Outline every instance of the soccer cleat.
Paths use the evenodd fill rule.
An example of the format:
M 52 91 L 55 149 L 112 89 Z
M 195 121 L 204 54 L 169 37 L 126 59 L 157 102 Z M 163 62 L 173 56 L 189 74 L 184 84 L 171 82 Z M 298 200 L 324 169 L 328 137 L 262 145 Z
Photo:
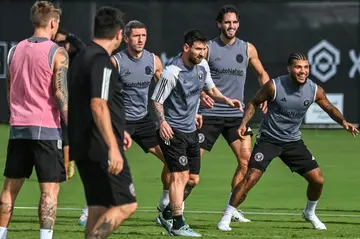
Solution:
M 246 223 L 247 222 L 252 222 L 249 219 L 245 218 L 242 212 L 237 210 L 235 210 L 232 215 L 231 220 L 233 222 L 242 222 Z
M 307 221 L 311 223 L 314 229 L 319 230 L 327 230 L 326 225 L 325 227 L 325 223 L 324 225 L 315 214 L 311 215 L 310 216 L 307 212 L 303 211 L 302 213 L 302 217 Z
M 86 226 L 88 215 L 84 213 L 82 213 L 78 221 L 78 225 L 82 226 Z
M 191 229 L 188 224 L 185 224 L 185 225 L 181 227 L 181 228 L 177 230 L 171 229 L 170 233 L 171 233 L 172 236 L 180 236 L 197 237 L 201 237 L 201 234 L 198 233 Z
M 71 179 L 74 175 L 75 173 L 75 166 L 74 161 L 70 161 L 68 165 L 67 172 L 67 180 Z
M 232 229 L 229 224 L 230 223 L 223 222 L 225 221 L 220 221 L 217 226 L 217 229 L 223 231 L 231 231 Z
M 170 236 L 171 234 L 171 230 L 173 223 L 173 219 L 169 219 L 167 220 L 163 217 L 162 213 L 160 213 L 157 219 L 157 222 L 161 222 L 160 223 L 168 232 Z

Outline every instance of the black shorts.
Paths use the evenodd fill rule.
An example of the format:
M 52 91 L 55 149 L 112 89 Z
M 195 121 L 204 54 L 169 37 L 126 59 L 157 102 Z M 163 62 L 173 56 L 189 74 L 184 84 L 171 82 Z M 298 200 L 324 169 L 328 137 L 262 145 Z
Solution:
M 220 134 L 225 138 L 229 145 L 235 141 L 239 139 L 238 130 L 239 126 L 241 125 L 242 119 L 241 117 L 225 117 L 207 116 L 203 116 L 203 124 L 201 129 L 199 129 L 199 133 L 200 147 L 210 152 L 212 148 Z M 250 127 L 247 127 L 247 131 L 244 135 L 254 135 Z
M 198 134 L 197 130 L 191 133 L 184 133 L 172 128 L 174 134 L 172 139 L 167 142 L 161 139 L 158 129 L 157 133 L 158 141 L 164 156 L 165 160 L 170 172 L 182 172 L 188 170 L 190 171 L 190 174 L 200 174 L 200 148 Z
M 126 130 L 130 135 L 133 140 L 142 148 L 145 153 L 148 153 L 149 149 L 155 147 L 159 145 L 156 136 L 156 131 L 157 127 L 155 123 L 151 117 L 149 113 L 148 115 L 147 115 L 143 118 L 139 120 L 135 121 L 127 121 L 126 124 Z
M 270 138 L 265 136 L 261 136 L 256 142 L 253 149 L 248 168 L 255 168 L 260 170 L 264 172 L 268 166 L 274 158 L 279 157 L 292 171 L 302 175 L 314 169 L 319 167 L 317 162 L 307 148 L 302 140 L 291 142 L 284 142 Z
M 63 147 L 69 146 L 68 132 L 68 128 L 65 123 L 61 120 L 62 137 L 62 143 Z
M 123 169 L 119 175 L 113 175 L 108 173 L 108 164 L 107 160 L 97 161 L 88 157 L 84 158 L 80 161 L 76 161 L 76 163 L 84 188 L 87 205 L 92 206 L 100 206 L 107 207 L 124 205 L 136 202 L 135 191 L 132 181 L 131 172 L 124 154 L 122 154 L 124 160 Z
M 30 178 L 34 166 L 38 178 L 38 182 L 42 183 L 55 182 L 61 182 L 66 181 L 66 175 L 61 140 L 40 140 L 18 139 L 10 139 L 8 144 L 6 164 L 4 172 L 4 176 L 8 178 L 20 179 L 21 178 Z

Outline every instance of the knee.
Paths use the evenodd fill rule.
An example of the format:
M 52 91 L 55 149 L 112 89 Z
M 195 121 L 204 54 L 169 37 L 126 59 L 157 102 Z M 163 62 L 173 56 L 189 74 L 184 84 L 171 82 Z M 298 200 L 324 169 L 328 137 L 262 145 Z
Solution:
M 135 203 L 129 204 L 128 207 L 127 211 L 128 211 L 129 216 L 133 214 L 136 210 L 138 206 L 138 204 L 136 201 Z
M 239 166 L 241 170 L 245 170 L 246 172 L 248 165 L 251 155 L 251 150 L 247 149 L 242 149 L 241 154 L 237 157 L 238 163 Z
M 117 215 L 120 217 L 125 219 L 131 216 L 136 210 L 138 206 L 137 202 L 133 202 L 135 203 L 126 204 L 128 205 L 117 206 L 117 209 L 114 209 L 117 211 Z
M 172 181 L 177 184 L 183 184 L 185 185 L 189 180 L 189 172 L 187 171 L 183 171 L 185 172 L 178 172 L 172 173 Z
M 319 174 L 321 175 L 319 175 L 313 179 L 310 183 L 314 185 L 321 186 L 323 186 L 325 181 L 324 177 L 322 176 L 324 175 Z
M 200 176 L 199 175 L 191 174 L 190 173 L 188 184 L 194 187 L 199 184 L 200 180 Z

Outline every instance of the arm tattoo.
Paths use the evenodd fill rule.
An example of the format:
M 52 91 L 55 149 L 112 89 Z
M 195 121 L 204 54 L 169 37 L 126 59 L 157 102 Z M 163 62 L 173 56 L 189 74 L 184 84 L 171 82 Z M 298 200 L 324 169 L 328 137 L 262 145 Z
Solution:
M 50 193 L 43 192 L 42 194 L 41 192 L 40 204 L 38 210 L 39 217 L 40 221 L 40 228 L 43 229 L 48 229 L 52 230 L 54 227 L 56 217 L 56 213 L 57 207 L 56 200 L 51 197 Z
M 242 120 L 242 124 L 245 125 L 250 121 L 253 116 L 255 112 L 255 106 L 251 101 L 247 106 L 245 110 L 244 115 Z
M 164 110 L 163 105 L 157 102 L 154 102 L 154 110 L 156 114 L 157 118 L 160 124 L 163 121 L 165 121 L 164 112 Z
M 182 215 L 182 206 L 181 204 L 179 205 L 171 205 L 172 211 L 172 215 L 175 216 Z
M 55 93 L 58 106 L 62 117 L 65 123 L 67 124 L 68 104 L 68 91 L 67 80 L 67 76 L 69 61 L 68 55 L 66 51 L 62 51 L 58 52 L 61 53 L 64 58 L 64 59 L 55 69 L 54 74 L 55 80 L 54 78 L 55 89 L 56 93 Z
M 109 219 L 109 221 L 105 218 L 101 225 L 100 225 L 91 232 L 89 234 L 86 238 L 89 239 L 103 239 L 107 237 L 114 229 L 114 225 Z
M 8 203 L 0 202 L 0 214 L 3 215 L 11 215 L 13 211 L 13 205 L 10 203 Z

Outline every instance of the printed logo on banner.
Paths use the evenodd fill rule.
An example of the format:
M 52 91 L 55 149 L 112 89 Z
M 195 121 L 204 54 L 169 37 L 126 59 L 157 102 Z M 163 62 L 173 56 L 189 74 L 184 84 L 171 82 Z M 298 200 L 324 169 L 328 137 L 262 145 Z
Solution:
M 322 40 L 308 51 L 308 56 L 309 62 L 311 66 L 311 74 L 315 77 L 322 82 L 326 82 L 337 73 L 337 67 L 340 63 L 340 51 L 330 43 L 326 40 Z

